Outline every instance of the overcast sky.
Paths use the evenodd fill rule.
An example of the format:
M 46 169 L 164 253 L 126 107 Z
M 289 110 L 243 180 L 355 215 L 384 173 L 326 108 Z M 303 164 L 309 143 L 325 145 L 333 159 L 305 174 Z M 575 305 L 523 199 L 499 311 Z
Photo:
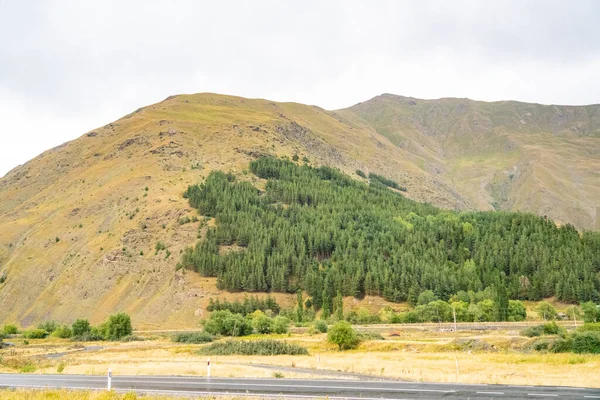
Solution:
M 422 98 L 467 97 L 482 100 L 514 99 L 531 102 L 571 104 L 600 103 L 600 1 L 523 1 L 448 1 L 279 1 L 189 1 L 167 0 L 37 1 L 0 0 L 0 176 L 44 151 L 116 119 L 144 105 L 151 104 L 177 93 L 213 92 L 314 104 L 330 109 L 346 107 L 385 92 Z

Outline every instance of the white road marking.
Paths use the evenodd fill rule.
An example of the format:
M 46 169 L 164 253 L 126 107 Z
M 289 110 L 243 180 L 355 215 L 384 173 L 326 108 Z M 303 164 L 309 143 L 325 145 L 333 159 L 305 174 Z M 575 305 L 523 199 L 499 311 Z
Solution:
M 600 399 L 600 396 L 584 396 L 584 398 Z
M 485 394 L 498 395 L 502 395 L 505 393 L 503 392 L 491 392 L 479 391 L 475 393 L 480 394 Z
M 527 393 L 528 396 L 541 396 L 554 397 L 558 397 L 558 394 L 554 394 L 536 393 Z

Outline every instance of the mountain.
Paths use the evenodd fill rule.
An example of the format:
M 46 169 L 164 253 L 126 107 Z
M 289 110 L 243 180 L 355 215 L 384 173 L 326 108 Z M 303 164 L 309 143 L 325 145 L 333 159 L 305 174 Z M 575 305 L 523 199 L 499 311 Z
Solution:
M 600 105 L 582 106 L 550 106 L 509 101 L 488 103 L 463 99 L 422 100 L 386 94 L 344 110 L 343 114 L 358 115 L 395 145 L 407 151 L 413 164 L 441 179 L 466 198 L 475 209 L 519 210 L 547 216 L 561 223 L 571 223 L 582 229 L 600 229 Z
M 45 153 L 8 173 L 0 182 L 0 274 L 6 277 L 0 288 L 0 321 L 13 321 L 25 326 L 49 318 L 67 321 L 84 316 L 97 323 L 116 310 L 129 311 L 138 327 L 178 327 L 195 325 L 211 295 L 219 294 L 215 280 L 175 268 L 184 249 L 196 242 L 200 223 L 193 218 L 197 213 L 182 196 L 188 186 L 204 180 L 212 171 L 221 170 L 245 177 L 251 161 L 264 155 L 297 156 L 313 165 L 329 165 L 351 175 L 360 170 L 392 179 L 406 189 L 406 197 L 452 210 L 498 209 L 530 211 L 582 229 L 599 228 L 596 215 L 600 189 L 599 107 L 557 107 L 508 102 L 486 103 L 455 99 L 421 100 L 385 95 L 343 110 L 329 111 L 313 106 L 209 94 L 175 96 L 137 111 Z

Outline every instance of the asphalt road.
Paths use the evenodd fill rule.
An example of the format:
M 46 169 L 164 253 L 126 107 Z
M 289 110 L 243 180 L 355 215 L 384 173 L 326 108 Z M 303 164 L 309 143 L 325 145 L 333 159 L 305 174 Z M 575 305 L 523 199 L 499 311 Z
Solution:
M 126 391 L 131 390 L 148 393 L 191 395 L 221 394 L 277 397 L 281 396 L 303 398 L 358 399 L 487 399 L 494 398 L 517 399 L 548 398 L 575 399 L 600 399 L 600 389 L 553 387 L 490 385 L 477 385 L 389 382 L 377 381 L 333 380 L 250 379 L 154 376 L 112 376 L 112 389 Z M 107 385 L 107 376 L 0 374 L 0 388 L 60 388 L 83 389 L 105 389 Z

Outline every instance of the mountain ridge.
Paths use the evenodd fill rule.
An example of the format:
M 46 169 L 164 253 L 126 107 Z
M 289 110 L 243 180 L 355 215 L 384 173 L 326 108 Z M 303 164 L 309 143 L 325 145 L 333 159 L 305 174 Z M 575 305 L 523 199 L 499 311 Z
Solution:
M 357 169 L 389 177 L 408 189 L 406 197 L 453 210 L 493 209 L 492 202 L 498 202 L 498 209 L 529 211 L 586 229 L 597 229 L 597 211 L 580 208 L 600 199 L 598 142 L 595 137 L 565 138 L 536 133 L 526 142 L 509 132 L 492 137 L 482 136 L 465 121 L 455 129 L 464 129 L 467 147 L 479 143 L 472 150 L 464 151 L 462 141 L 442 145 L 426 131 L 445 124 L 445 114 L 406 114 L 411 105 L 386 104 L 385 112 L 374 113 L 373 102 L 365 102 L 346 109 L 330 111 L 314 106 L 206 93 L 193 95 L 177 95 L 139 109 L 122 118 L 54 148 L 0 177 L 0 274 L 6 273 L 6 282 L 0 285 L 0 320 L 20 323 L 24 326 L 48 318 L 64 320 L 83 316 L 98 322 L 117 309 L 130 312 L 139 326 L 186 327 L 202 314 L 209 296 L 219 293 L 212 280 L 174 269 L 181 251 L 195 242 L 200 226 L 195 222 L 180 224 L 180 220 L 195 214 L 182 196 L 188 185 L 204 180 L 212 170 L 223 170 L 244 177 L 250 161 L 264 155 L 306 158 L 313 165 L 328 165 L 354 176 Z M 154 251 L 159 241 L 165 244 L 172 255 Z M 565 207 L 565 199 L 575 202 L 578 207 Z M 564 169 L 565 159 L 573 165 Z M 516 164 L 512 179 L 509 173 Z

